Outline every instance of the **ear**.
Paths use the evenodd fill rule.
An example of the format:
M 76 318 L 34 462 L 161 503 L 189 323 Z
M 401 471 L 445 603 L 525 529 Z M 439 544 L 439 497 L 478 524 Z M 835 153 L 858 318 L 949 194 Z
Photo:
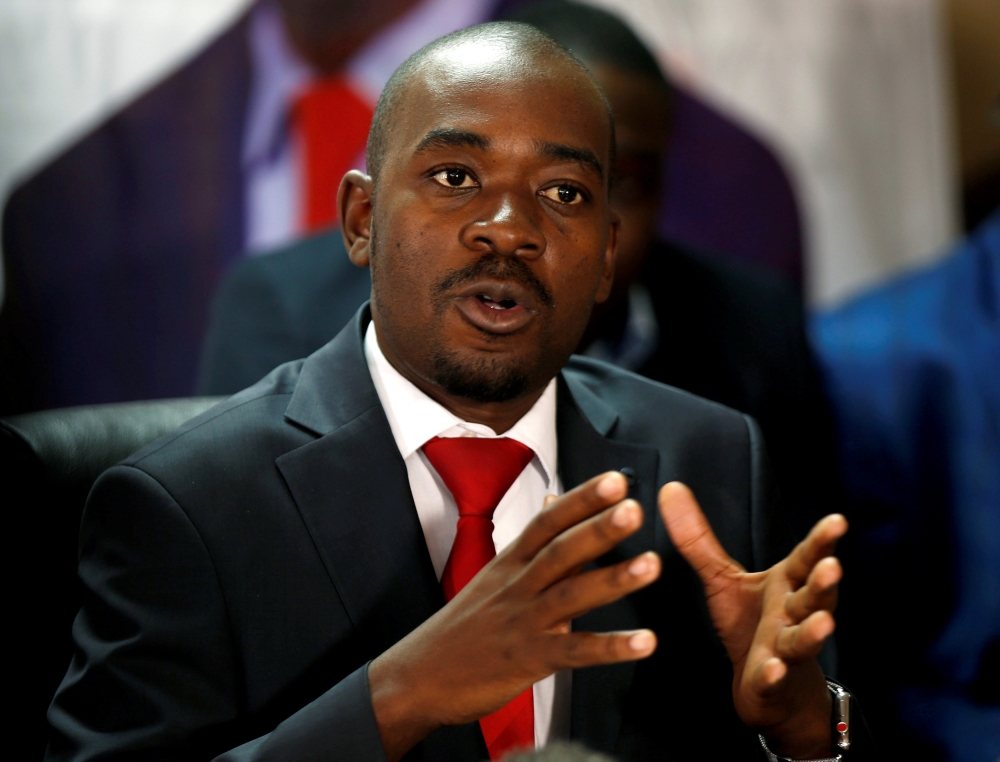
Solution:
M 370 263 L 370 250 L 374 187 L 374 182 L 371 177 L 358 170 L 351 170 L 343 177 L 338 191 L 337 204 L 346 249 L 353 264 L 360 267 L 368 267 Z
M 595 304 L 600 304 L 607 300 L 611 292 L 615 271 L 615 254 L 620 223 L 617 214 L 612 212 L 609 227 L 609 231 L 602 269 L 602 276 L 595 297 Z

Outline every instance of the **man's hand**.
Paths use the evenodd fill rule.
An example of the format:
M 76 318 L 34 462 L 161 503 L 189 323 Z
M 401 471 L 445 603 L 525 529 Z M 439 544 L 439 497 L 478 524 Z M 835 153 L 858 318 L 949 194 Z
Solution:
M 410 634 L 371 663 L 368 674 L 374 712 L 389 761 L 397 760 L 412 746 L 438 727 L 475 721 L 503 706 L 536 682 L 560 670 L 639 659 L 650 655 L 656 647 L 655 635 L 649 630 L 601 634 L 570 631 L 570 621 L 593 609 L 615 601 L 653 582 L 660 574 L 660 558 L 652 551 L 613 566 L 580 573 L 583 567 L 638 530 L 644 520 L 641 505 L 627 498 L 627 482 L 621 474 L 611 471 L 589 481 L 558 499 L 550 498 L 545 507 L 517 539 L 484 568 L 452 601 Z
M 689 488 L 676 481 L 662 487 L 659 498 L 661 514 L 674 544 L 703 581 L 711 618 L 734 666 L 733 697 L 736 710 L 743 722 L 765 736 L 773 752 L 800 759 L 827 757 L 831 751 L 831 699 L 816 657 L 835 625 L 833 616 L 842 569 L 832 554 L 837 540 L 847 531 L 847 522 L 841 514 L 824 517 L 790 555 L 764 572 L 748 573 L 723 550 Z

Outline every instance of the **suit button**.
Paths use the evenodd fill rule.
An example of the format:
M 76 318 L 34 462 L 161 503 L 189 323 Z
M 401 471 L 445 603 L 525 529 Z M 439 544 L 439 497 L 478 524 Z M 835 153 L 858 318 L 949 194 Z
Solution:
M 621 474 L 626 478 L 629 487 L 634 487 L 637 481 L 636 477 L 635 472 L 632 468 L 628 467 L 624 467 L 619 469 Z

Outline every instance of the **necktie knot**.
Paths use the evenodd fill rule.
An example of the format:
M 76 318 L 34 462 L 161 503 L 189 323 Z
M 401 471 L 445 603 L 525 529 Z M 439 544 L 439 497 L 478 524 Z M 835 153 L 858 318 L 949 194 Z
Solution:
M 435 437 L 423 446 L 424 453 L 454 497 L 461 518 L 477 516 L 491 520 L 497 505 L 534 456 L 534 451 L 514 439 L 474 437 L 442 438 Z

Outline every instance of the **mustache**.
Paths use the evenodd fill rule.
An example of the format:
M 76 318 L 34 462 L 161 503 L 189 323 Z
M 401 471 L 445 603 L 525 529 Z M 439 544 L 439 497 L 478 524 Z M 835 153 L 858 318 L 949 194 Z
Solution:
M 443 297 L 450 291 L 464 284 L 486 278 L 517 283 L 532 292 L 541 304 L 547 307 L 551 306 L 553 300 L 551 294 L 525 263 L 518 257 L 504 257 L 488 254 L 460 269 L 451 270 L 435 289 L 436 296 Z

